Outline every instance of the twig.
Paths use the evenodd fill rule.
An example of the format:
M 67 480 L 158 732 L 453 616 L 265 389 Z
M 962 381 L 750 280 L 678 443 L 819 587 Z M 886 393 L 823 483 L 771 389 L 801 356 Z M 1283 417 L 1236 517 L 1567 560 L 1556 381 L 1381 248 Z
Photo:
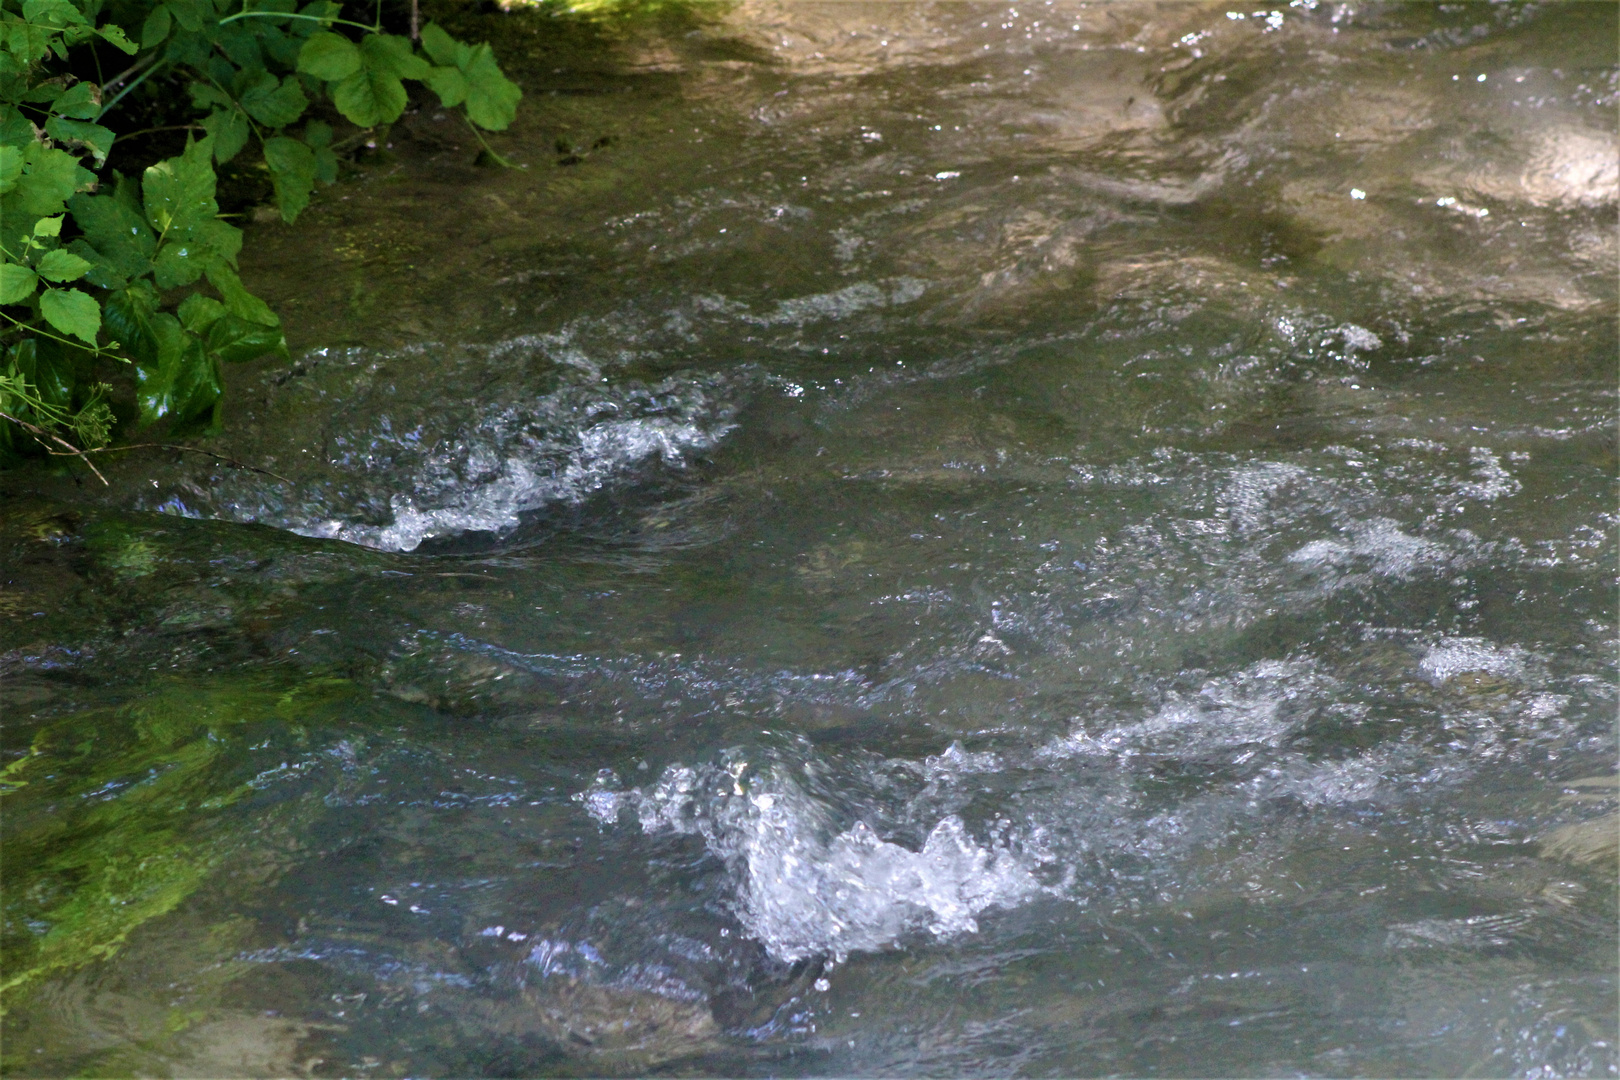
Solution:
M 156 448 L 195 453 L 210 457 L 236 467 L 271 477 L 286 484 L 296 486 L 292 480 L 266 469 L 250 465 L 237 459 L 197 448 L 174 444 L 153 442 L 101 448 L 88 451 L 81 451 L 80 454 L 115 452 L 146 448 Z
M 0 411 L 0 419 L 12 421 L 29 433 L 44 446 L 47 452 L 54 456 L 78 456 L 105 486 L 111 486 L 105 477 L 88 458 L 88 452 L 75 447 L 52 432 Z M 53 450 L 45 443 L 45 439 L 49 439 L 67 448 L 65 452 Z
M 411 0 L 410 13 L 410 36 L 412 41 L 416 42 L 420 40 L 419 26 L 419 0 Z

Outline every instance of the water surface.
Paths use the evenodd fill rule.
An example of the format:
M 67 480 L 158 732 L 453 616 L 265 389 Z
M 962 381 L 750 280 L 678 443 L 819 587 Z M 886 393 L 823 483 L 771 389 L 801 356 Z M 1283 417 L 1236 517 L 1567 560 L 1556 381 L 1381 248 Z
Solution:
M 528 102 L 497 148 L 527 167 L 486 171 L 452 119 L 422 108 L 294 228 L 258 225 L 242 269 L 296 335 L 293 365 L 237 371 L 226 435 L 207 444 L 291 481 L 192 456 L 129 455 L 104 490 L 40 472 L 5 477 L 6 1066 L 14 1075 L 918 1075 L 1615 1075 L 1616 8 L 1609 6 L 786 4 L 612 24 L 497 13 L 460 28 L 502 42 Z

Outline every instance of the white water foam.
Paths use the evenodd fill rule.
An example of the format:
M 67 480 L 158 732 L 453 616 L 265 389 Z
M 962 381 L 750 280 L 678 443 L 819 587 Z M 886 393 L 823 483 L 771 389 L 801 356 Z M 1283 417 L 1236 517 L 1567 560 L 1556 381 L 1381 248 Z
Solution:
M 724 861 L 739 880 L 736 914 L 747 932 L 777 958 L 789 962 L 813 956 L 843 958 L 855 951 L 876 951 L 920 930 L 942 938 L 978 931 L 977 916 L 994 907 L 1013 907 L 1042 890 L 1027 867 L 1006 847 L 979 845 L 956 815 L 941 817 L 917 851 L 883 839 L 864 820 L 838 831 L 827 808 L 804 792 L 780 763 L 757 768 L 738 756 L 726 768 L 671 766 L 651 791 L 606 791 L 607 777 L 576 797 L 600 823 L 615 824 L 622 809 L 633 810 L 645 832 L 701 835 L 709 851 Z

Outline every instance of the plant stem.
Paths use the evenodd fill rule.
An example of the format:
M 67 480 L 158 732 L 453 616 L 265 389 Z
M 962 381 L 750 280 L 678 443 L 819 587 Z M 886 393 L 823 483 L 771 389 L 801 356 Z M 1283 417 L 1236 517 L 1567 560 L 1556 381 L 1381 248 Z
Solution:
M 511 162 L 495 151 L 485 140 L 478 128 L 470 119 L 463 114 L 467 124 L 485 150 L 495 162 L 503 167 L 511 169 L 518 169 L 523 167 Z
M 88 458 L 87 452 L 79 449 L 53 433 L 4 412 L 0 412 L 0 419 L 9 420 L 25 430 L 44 446 L 44 439 L 49 439 L 65 447 L 65 451 L 52 450 L 46 445 L 46 452 L 55 456 L 76 456 L 107 486 L 111 486 L 105 477 Z
M 338 18 L 330 18 L 287 12 L 253 11 L 243 11 L 220 20 L 218 26 L 248 18 L 280 18 L 297 19 L 320 22 L 324 25 L 343 25 L 374 32 L 378 32 L 376 27 Z
M 97 116 L 97 120 L 104 116 L 113 108 L 128 94 L 159 69 L 163 65 L 154 63 L 145 70 L 141 75 L 126 86 L 109 102 L 103 105 Z
M 89 351 L 98 356 L 103 355 L 109 355 L 126 363 L 130 362 L 127 358 L 108 353 L 100 346 L 92 345 L 87 345 L 82 342 L 73 341 L 43 330 L 38 327 L 18 320 L 0 311 L 0 318 L 4 318 L 18 328 L 49 338 L 73 347 Z

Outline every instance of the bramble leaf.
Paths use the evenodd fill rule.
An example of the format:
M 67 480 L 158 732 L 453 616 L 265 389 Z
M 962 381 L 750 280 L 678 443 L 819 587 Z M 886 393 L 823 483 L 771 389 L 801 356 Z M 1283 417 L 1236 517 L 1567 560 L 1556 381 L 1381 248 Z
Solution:
M 199 222 L 172 231 L 160 247 L 153 263 L 154 282 L 161 288 L 171 288 L 193 283 L 213 265 L 234 260 L 241 248 L 242 233 L 234 227 L 218 219 Z
M 16 304 L 28 300 L 34 293 L 38 283 L 36 273 L 27 267 L 12 263 L 0 264 L 0 304 Z
M 329 82 L 343 80 L 360 72 L 363 66 L 363 59 L 359 48 L 347 38 L 329 31 L 322 31 L 311 35 L 300 51 L 297 69 Z
M 202 335 L 211 324 L 225 315 L 224 305 L 212 298 L 195 292 L 183 301 L 177 309 L 177 314 L 185 328 L 195 334 Z
M 234 314 L 227 314 L 209 326 L 206 337 L 208 351 L 222 361 L 233 363 L 249 361 L 271 353 L 285 360 L 288 355 L 284 336 L 279 327 L 271 327 L 244 319 Z
M 409 39 L 396 35 L 376 33 L 365 35 L 360 46 L 367 69 L 377 75 L 391 77 L 395 79 L 425 79 L 432 66 L 414 53 Z
M 89 295 L 77 289 L 47 289 L 40 297 L 40 312 L 50 324 L 61 332 L 75 336 L 94 346 L 101 323 L 101 306 Z
M 316 154 L 302 142 L 288 137 L 276 137 L 266 141 L 264 147 L 265 160 L 270 169 L 280 211 L 285 221 L 292 222 L 307 205 L 316 176 Z
M 407 101 L 407 95 L 400 80 L 392 77 L 377 75 L 368 69 L 356 72 L 335 85 L 332 89 L 333 103 L 346 118 L 358 126 L 367 128 L 394 121 L 402 114 Z
M 80 193 L 69 202 L 75 221 L 93 248 L 125 277 L 134 278 L 144 275 L 150 269 L 150 261 L 156 250 L 156 240 L 141 213 L 131 203 L 131 199 L 104 195 L 94 196 Z
M 161 238 L 172 230 L 215 218 L 219 210 L 215 201 L 216 177 L 209 160 L 213 148 L 210 137 L 189 144 L 180 156 L 167 159 L 149 167 L 143 175 L 143 193 L 148 221 Z
M 464 70 L 468 85 L 466 104 L 467 114 L 474 123 L 489 130 L 505 130 L 515 118 L 517 105 L 523 95 L 521 89 L 505 77 L 495 60 L 489 45 L 480 45 L 474 51 L 474 57 Z
M 232 106 L 214 111 L 202 121 L 203 128 L 213 140 L 215 160 L 222 164 L 234 158 L 246 144 L 250 134 L 248 122 L 240 110 Z
M 149 13 L 142 26 L 140 37 L 142 47 L 153 48 L 167 40 L 172 28 L 172 18 L 166 5 L 159 4 Z
M 94 182 L 94 175 L 80 166 L 76 158 L 66 152 L 35 142 L 24 149 L 24 171 L 11 195 L 16 199 L 17 209 L 30 217 L 54 215 L 61 212 L 64 204 L 74 193 Z
M 84 259 L 64 249 L 57 249 L 48 252 L 40 258 L 35 268 L 39 276 L 51 281 L 63 283 L 80 279 L 93 265 Z
M 445 107 L 455 107 L 467 99 L 468 83 L 462 72 L 454 66 L 436 66 L 430 73 L 426 81 L 438 96 Z
M 51 111 L 63 117 L 85 120 L 93 120 L 99 116 L 101 110 L 99 88 L 94 84 L 82 81 L 75 84 L 55 98 L 51 105 Z
M 207 269 L 208 280 L 221 295 L 228 311 L 248 321 L 270 327 L 280 327 L 280 320 L 264 301 L 249 292 L 235 273 L 227 266 L 220 264 Z
M 0 145 L 0 194 L 8 193 L 15 188 L 23 170 L 24 161 L 22 147 L 14 145 Z M 308 130 L 306 126 L 306 139 Z
M 331 146 L 333 138 L 333 132 L 330 126 L 320 121 L 310 121 L 305 126 L 303 134 L 304 141 L 313 151 L 315 162 L 315 174 L 317 179 L 328 184 L 336 182 L 339 174 L 337 157 Z
M 114 132 L 103 126 L 88 121 L 68 119 L 53 115 L 46 122 L 45 129 L 51 137 L 62 143 L 82 145 L 90 150 L 98 167 L 104 163 L 115 139 Z
M 274 75 L 261 71 L 257 79 L 240 94 L 242 108 L 253 118 L 270 127 L 279 128 L 295 122 L 308 107 L 308 100 L 294 75 L 278 81 Z

